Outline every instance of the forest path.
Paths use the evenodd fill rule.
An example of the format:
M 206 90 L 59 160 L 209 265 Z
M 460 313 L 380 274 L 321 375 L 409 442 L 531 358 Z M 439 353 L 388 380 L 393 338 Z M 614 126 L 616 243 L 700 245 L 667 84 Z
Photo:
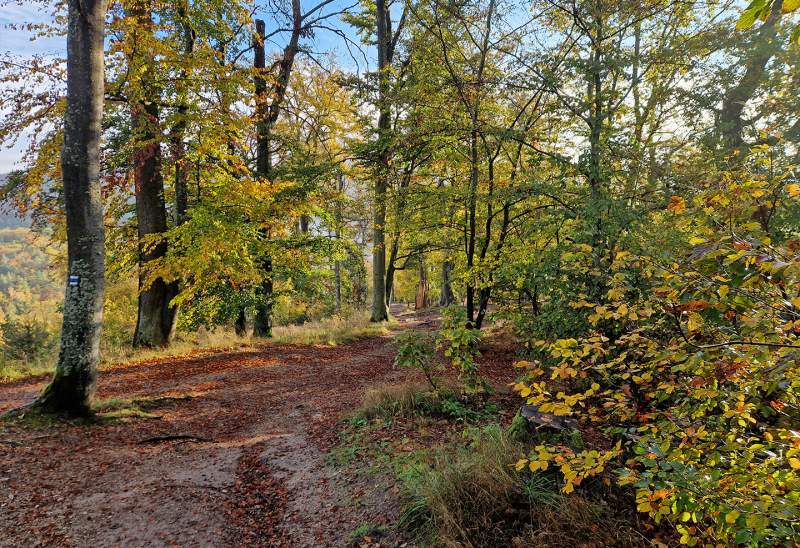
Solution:
M 150 412 L 157 417 L 93 425 L 63 424 L 39 427 L 0 424 L 0 546 L 346 546 L 351 532 L 361 524 L 391 524 L 396 516 L 396 496 L 372 481 L 339 475 L 327 462 L 327 451 L 335 439 L 335 423 L 358 406 L 369 386 L 406 381 L 410 372 L 394 370 L 391 337 L 373 337 L 340 346 L 265 345 L 262 349 L 123 366 L 101 373 L 98 385 L 98 398 L 162 398 Z M 32 398 L 41 387 L 42 380 L 0 384 L 0 412 Z M 398 315 L 401 330 L 422 320 L 411 314 Z

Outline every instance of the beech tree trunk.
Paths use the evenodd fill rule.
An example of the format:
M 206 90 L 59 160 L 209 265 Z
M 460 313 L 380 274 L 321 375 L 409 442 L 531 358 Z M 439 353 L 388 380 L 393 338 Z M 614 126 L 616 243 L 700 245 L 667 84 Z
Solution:
M 374 189 L 373 236 L 373 288 L 371 321 L 376 322 L 388 321 L 389 316 L 386 292 L 386 257 L 385 234 L 386 210 L 386 195 L 388 186 L 389 166 L 388 150 L 384 149 L 381 153 Z M 379 138 L 384 139 L 388 134 L 390 127 L 390 111 L 388 103 L 388 77 L 387 68 L 390 62 L 390 42 L 389 15 L 385 0 L 376 0 L 378 67 L 378 107 L 379 111 L 378 126 Z
M 190 76 L 189 67 L 192 66 L 188 62 L 181 72 L 181 76 L 175 84 L 178 91 L 178 104 L 177 108 L 178 118 L 170 133 L 170 137 L 174 167 L 174 221 L 176 226 L 185 223 L 188 208 L 188 186 L 189 170 L 186 158 L 186 146 L 184 142 L 187 124 L 188 109 L 186 91 L 186 82 Z M 183 43 L 184 55 L 188 58 L 193 57 L 195 45 L 195 34 L 189 23 L 188 16 L 188 0 L 182 0 L 178 9 L 183 35 Z
M 174 332 L 176 309 L 170 303 L 177 294 L 176 283 L 167 284 L 161 277 L 148 284 L 146 278 L 148 263 L 164 257 L 167 251 L 166 241 L 162 240 L 154 245 L 149 241 L 153 236 L 164 235 L 167 230 L 167 215 L 164 194 L 164 182 L 161 170 L 162 162 L 159 121 L 160 115 L 158 104 L 159 93 L 149 75 L 150 71 L 145 70 L 141 79 L 141 96 L 131 105 L 132 129 L 137 145 L 133 158 L 139 256 L 139 292 L 137 321 L 133 339 L 133 347 L 168 347 Z M 139 27 L 143 33 L 149 32 L 152 15 L 148 7 L 136 8 L 132 15 L 139 19 Z M 143 51 L 140 58 L 131 64 L 145 66 L 153 60 Z M 135 35 L 130 38 L 135 42 Z
M 138 315 L 133 342 L 133 347 L 153 347 L 168 346 L 173 334 L 176 314 L 175 308 L 169 304 L 176 295 L 176 284 L 167 284 L 162 278 L 158 278 L 148 285 L 145 278 L 147 263 L 163 257 L 167 250 L 166 242 L 162 241 L 153 246 L 146 240 L 153 235 L 163 235 L 167 229 L 167 219 L 164 196 L 164 184 L 161 172 L 161 154 L 157 134 L 153 126 L 159 115 L 155 101 L 144 105 L 134 105 L 133 122 L 134 131 L 145 144 L 139 148 L 134 157 L 134 174 L 140 263 L 139 284 Z
M 335 287 L 335 308 L 338 313 L 342 309 L 342 268 L 341 261 L 337 258 L 334 263 Z M 339 243 L 342 237 L 341 230 L 343 223 L 342 205 L 341 200 L 337 199 L 335 213 L 336 228 L 335 229 L 335 238 Z M 340 172 L 337 177 L 337 191 L 339 195 L 343 195 L 344 191 L 344 177 Z
M 257 137 L 256 176 L 266 181 L 271 175 L 269 107 L 267 93 L 267 86 L 263 72 L 265 68 L 265 24 L 263 20 L 256 20 L 256 35 L 253 42 L 254 52 L 254 66 L 256 73 L 254 80 L 256 99 L 256 125 Z M 260 337 L 272 337 L 272 300 L 273 296 L 272 261 L 271 257 L 267 254 L 262 261 L 261 267 L 264 278 L 257 290 L 257 294 L 259 301 L 256 306 L 255 316 L 253 320 L 253 335 Z M 264 231 L 263 235 L 266 240 L 268 236 Z
M 397 259 L 399 252 L 399 231 L 396 231 L 393 238 L 390 253 L 386 265 L 385 286 L 384 288 L 387 307 L 391 303 L 393 292 L 395 275 L 397 270 Z
M 67 94 L 61 162 L 66 216 L 68 266 L 59 358 L 53 379 L 38 398 L 35 407 L 44 412 L 77 415 L 88 415 L 95 387 L 102 322 L 104 287 L 104 238 L 103 209 L 99 176 L 104 88 L 104 26 L 107 7 L 107 0 L 68 0 L 67 62 Z

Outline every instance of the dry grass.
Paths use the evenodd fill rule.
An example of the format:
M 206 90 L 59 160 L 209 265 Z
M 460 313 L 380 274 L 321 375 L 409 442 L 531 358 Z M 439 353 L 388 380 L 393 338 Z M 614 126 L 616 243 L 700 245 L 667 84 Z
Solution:
M 368 389 L 365 395 L 363 402 L 356 415 L 367 419 L 381 418 L 388 419 L 396 416 L 411 417 L 420 414 L 428 414 L 439 409 L 441 405 L 438 396 L 432 393 L 427 386 L 413 383 L 380 386 Z
M 201 353 L 213 353 L 251 349 L 260 344 L 259 340 L 239 337 L 230 329 L 217 328 L 212 331 L 202 328 L 193 333 L 182 333 L 175 338 L 168 348 L 145 348 L 135 349 L 128 345 L 103 345 L 101 352 L 101 370 L 110 369 L 121 364 L 139 361 L 194 355 Z
M 401 523 L 417 534 L 423 545 L 452 547 L 535 546 L 641 546 L 647 543 L 623 517 L 617 516 L 601 497 L 591 498 L 576 494 L 568 496 L 561 493 L 558 479 L 550 473 L 517 473 L 512 465 L 524 452 L 524 446 L 498 427 L 486 427 L 468 448 L 447 446 L 431 452 L 428 460 L 409 467 L 400 475 L 405 491 L 405 507 Z
M 349 317 L 338 317 L 317 321 L 309 322 L 302 325 L 276 326 L 273 330 L 273 342 L 287 344 L 314 345 L 326 345 L 333 346 L 350 342 L 366 337 L 387 335 L 395 324 L 391 322 L 383 323 L 374 323 L 369 321 L 369 317 L 367 313 L 360 312 Z

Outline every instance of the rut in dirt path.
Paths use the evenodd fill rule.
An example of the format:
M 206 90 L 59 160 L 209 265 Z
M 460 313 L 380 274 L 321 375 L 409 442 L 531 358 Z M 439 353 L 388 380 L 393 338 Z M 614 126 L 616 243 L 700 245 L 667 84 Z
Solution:
M 166 397 L 154 412 L 159 418 L 104 425 L 62 425 L 30 429 L 12 425 L 0 426 L 0 546 L 237 546 L 344 546 L 352 529 L 364 523 L 392 525 L 397 510 L 393 494 L 380 485 L 353 484 L 351 478 L 340 478 L 328 464 L 326 452 L 335 436 L 334 428 L 342 416 L 356 408 L 368 386 L 405 380 L 409 373 L 393 370 L 391 337 L 374 337 L 338 347 L 268 346 L 261 350 L 129 366 L 102 373 L 99 384 L 98 397 Z M 0 385 L 0 409 L 10 407 L 39 390 L 35 381 Z

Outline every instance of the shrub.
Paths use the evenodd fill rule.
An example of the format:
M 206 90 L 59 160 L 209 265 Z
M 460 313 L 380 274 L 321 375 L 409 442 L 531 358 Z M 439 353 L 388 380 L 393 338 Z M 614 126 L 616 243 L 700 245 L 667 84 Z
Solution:
M 398 349 L 394 362 L 396 366 L 416 369 L 422 372 L 428 382 L 434 390 L 438 390 L 434 376 L 434 370 L 442 368 L 435 360 L 435 336 L 427 332 L 413 330 L 409 330 L 399 334 L 396 338 Z
M 20 318 L 18 319 L 10 319 L 0 324 L 0 349 L 8 360 L 33 361 L 51 354 L 56 344 L 56 338 L 46 323 L 33 318 Z
M 443 317 L 436 346 L 444 350 L 444 354 L 459 372 L 459 376 L 468 392 L 477 392 L 485 389 L 485 384 L 479 376 L 476 359 L 479 355 L 478 346 L 480 339 L 480 331 L 467 327 L 466 313 L 460 306 L 455 305 L 443 308 Z
M 800 539 L 800 436 L 797 431 L 800 403 L 800 296 L 800 240 L 781 240 L 757 221 L 762 196 L 788 194 L 780 181 L 774 189 L 758 177 L 730 177 L 695 198 L 696 207 L 689 209 L 684 198 L 673 197 L 666 217 L 685 232 L 686 251 L 668 264 L 660 264 L 655 257 L 638 257 L 616 250 L 611 261 L 611 278 L 602 302 L 592 302 L 585 296 L 574 303 L 574 308 L 585 310 L 596 331 L 581 338 L 534 342 L 540 360 L 517 363 L 527 374 L 515 389 L 542 412 L 574 417 L 600 428 L 607 444 L 579 451 L 552 444 L 540 444 L 517 464 L 538 471 L 557 464 L 563 477 L 565 493 L 571 491 L 585 479 L 616 468 L 618 483 L 635 488 L 636 508 L 658 521 L 666 519 L 675 525 L 682 544 L 790 545 Z M 652 290 L 642 290 L 641 278 L 649 279 Z

